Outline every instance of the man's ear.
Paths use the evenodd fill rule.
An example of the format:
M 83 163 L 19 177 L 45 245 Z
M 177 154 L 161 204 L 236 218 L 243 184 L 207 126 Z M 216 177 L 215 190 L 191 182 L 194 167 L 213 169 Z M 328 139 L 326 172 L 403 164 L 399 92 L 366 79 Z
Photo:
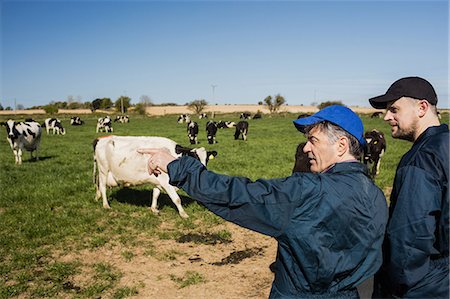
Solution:
M 339 156 L 343 156 L 345 154 L 349 151 L 350 142 L 348 138 L 344 136 L 340 136 L 337 142 L 338 150 L 338 154 Z
M 427 112 L 430 108 L 430 105 L 428 101 L 424 100 L 419 100 L 417 106 L 418 104 L 418 115 L 419 117 L 423 117 Z

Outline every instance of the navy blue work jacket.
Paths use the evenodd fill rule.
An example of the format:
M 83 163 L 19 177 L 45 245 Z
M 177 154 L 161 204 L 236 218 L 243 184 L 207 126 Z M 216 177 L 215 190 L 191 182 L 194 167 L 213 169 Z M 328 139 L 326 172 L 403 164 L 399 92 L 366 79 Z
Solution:
M 390 217 L 386 234 L 386 239 L 383 245 L 384 258 L 383 265 L 375 279 L 375 290 L 374 297 L 435 298 L 449 298 L 449 195 L 448 191 L 449 151 L 449 132 L 447 124 L 428 128 L 414 143 L 412 147 L 402 158 L 397 168 L 393 189 L 391 196 Z
M 278 251 L 274 269 L 275 277 L 269 298 L 359 298 L 355 287 L 374 274 L 380 267 L 382 260 L 381 248 L 387 221 L 388 211 L 385 197 L 381 190 L 371 181 L 364 166 L 356 162 L 338 163 L 325 173 L 296 173 L 286 178 L 252 181 L 247 178 L 226 176 L 209 171 L 198 161 L 189 157 L 183 157 L 168 164 L 170 183 L 182 189 L 213 212 L 226 220 L 247 228 L 275 238 L 278 242 Z

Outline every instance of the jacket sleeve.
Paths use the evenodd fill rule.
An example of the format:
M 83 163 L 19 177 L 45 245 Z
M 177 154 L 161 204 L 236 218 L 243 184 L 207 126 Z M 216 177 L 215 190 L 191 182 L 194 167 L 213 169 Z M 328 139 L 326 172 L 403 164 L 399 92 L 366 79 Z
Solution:
M 440 202 L 442 194 L 439 182 L 428 172 L 421 168 L 413 166 L 407 166 L 398 170 L 396 184 L 399 188 L 396 205 L 387 230 L 387 236 L 389 240 L 391 256 L 391 268 L 388 269 L 391 280 L 397 282 L 399 289 L 393 291 L 402 297 L 402 291 L 410 288 L 423 278 L 428 271 L 430 260 L 430 255 L 438 253 L 433 246 L 435 240 L 436 218 L 440 212 Z
M 290 177 L 284 179 L 262 180 L 252 181 L 247 178 L 222 175 L 209 171 L 197 160 L 186 156 L 172 162 L 167 166 L 170 179 L 170 184 L 179 187 L 214 213 L 227 220 L 252 230 L 271 236 L 276 237 L 280 235 L 289 222 L 294 209 L 302 199 L 302 189 L 297 179 Z

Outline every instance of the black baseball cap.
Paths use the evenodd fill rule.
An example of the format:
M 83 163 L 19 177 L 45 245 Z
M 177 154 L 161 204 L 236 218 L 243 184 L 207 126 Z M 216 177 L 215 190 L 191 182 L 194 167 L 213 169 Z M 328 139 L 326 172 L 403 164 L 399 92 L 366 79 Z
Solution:
M 386 109 L 389 102 L 395 101 L 402 97 L 408 97 L 420 100 L 427 100 L 431 105 L 436 105 L 438 101 L 436 93 L 432 85 L 426 80 L 422 78 L 418 77 L 405 77 L 394 82 L 389 88 L 385 94 L 369 99 L 370 104 L 375 108 L 380 109 Z

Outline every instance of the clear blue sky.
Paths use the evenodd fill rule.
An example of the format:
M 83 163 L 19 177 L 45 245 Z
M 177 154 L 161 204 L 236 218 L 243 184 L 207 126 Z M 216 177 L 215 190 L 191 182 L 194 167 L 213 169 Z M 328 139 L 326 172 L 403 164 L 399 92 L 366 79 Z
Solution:
M 309 105 L 314 102 L 341 101 L 347 105 L 369 106 L 368 98 L 384 93 L 392 82 L 402 77 L 414 75 L 424 77 L 433 84 L 438 94 L 440 108 L 449 107 L 448 95 L 449 75 L 448 61 L 449 51 L 449 1 L 188 1 L 16 1 L 1 0 L 1 81 L 0 104 L 13 107 L 15 102 L 28 107 L 47 104 L 53 101 L 67 101 L 69 95 L 84 102 L 100 97 L 109 97 L 114 101 L 121 95 L 129 96 L 135 104 L 142 95 L 148 95 L 155 104 L 167 102 L 182 104 L 198 99 L 205 99 L 211 104 L 256 104 L 267 96 L 281 94 L 289 105 Z

